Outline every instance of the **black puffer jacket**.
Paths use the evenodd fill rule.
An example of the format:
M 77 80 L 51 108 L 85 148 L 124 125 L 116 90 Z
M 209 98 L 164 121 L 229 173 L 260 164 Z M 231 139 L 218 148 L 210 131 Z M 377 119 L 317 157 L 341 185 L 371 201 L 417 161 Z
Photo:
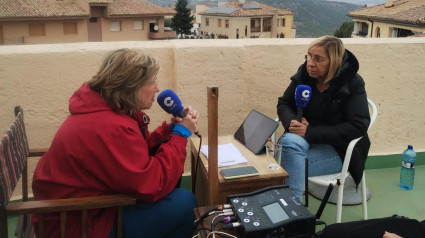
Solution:
M 370 118 L 364 81 L 361 76 L 357 73 L 359 66 L 357 59 L 350 51 L 346 50 L 343 58 L 343 62 L 340 73 L 330 81 L 329 88 L 322 93 L 320 93 L 315 85 L 314 79 L 309 76 L 306 69 L 307 65 L 306 62 L 301 66 L 296 74 L 291 77 L 291 82 L 282 97 L 278 98 L 277 112 L 280 120 L 287 132 L 291 120 L 296 119 L 297 108 L 295 102 L 295 91 L 297 86 L 301 84 L 307 85 L 312 88 L 312 92 L 311 99 L 304 111 L 303 117 L 305 117 L 309 123 L 306 133 L 305 138 L 310 144 L 328 144 L 333 145 L 343 160 L 346 150 L 350 141 L 361 136 L 364 136 L 356 145 L 353 151 L 353 155 L 350 163 L 349 170 L 357 185 L 361 180 L 370 145 L 367 130 L 370 123 Z

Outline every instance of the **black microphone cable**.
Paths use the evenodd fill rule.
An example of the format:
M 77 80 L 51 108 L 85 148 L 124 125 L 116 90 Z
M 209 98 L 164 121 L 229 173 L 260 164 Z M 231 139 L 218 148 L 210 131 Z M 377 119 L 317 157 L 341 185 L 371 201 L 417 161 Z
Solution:
M 231 210 L 231 205 L 229 204 L 222 204 L 224 205 L 219 205 L 215 206 L 208 210 L 203 214 L 202 215 L 199 219 L 195 220 L 194 223 L 196 225 L 200 222 L 207 217 L 212 215 L 218 212 L 230 212 Z
M 219 223 L 224 223 L 226 224 L 236 222 L 239 220 L 234 216 L 226 216 L 222 218 L 216 223 L 215 222 L 213 229 L 210 231 L 214 231 L 215 230 L 215 226 Z M 221 230 L 222 230 L 222 228 L 218 229 Z
M 224 209 L 222 213 L 218 214 L 215 216 L 214 217 L 211 221 L 211 231 L 213 232 L 217 223 L 215 223 L 215 221 L 218 217 L 227 216 L 232 216 L 234 215 L 234 211 L 233 213 L 232 209 Z M 230 223 L 230 219 L 229 217 L 229 221 Z
M 193 133 L 200 138 L 199 146 L 197 156 L 195 160 L 195 172 L 194 176 L 193 174 L 191 175 L 195 177 L 193 179 L 192 186 L 192 190 L 193 194 L 195 194 L 196 186 L 197 177 L 198 165 L 201 161 L 200 156 L 201 147 L 202 143 L 202 135 L 198 132 L 200 131 L 197 131 Z

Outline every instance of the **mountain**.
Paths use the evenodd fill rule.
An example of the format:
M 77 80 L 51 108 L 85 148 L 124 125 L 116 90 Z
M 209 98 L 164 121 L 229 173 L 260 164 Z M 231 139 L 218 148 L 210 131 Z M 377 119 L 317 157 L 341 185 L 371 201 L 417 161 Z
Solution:
M 280 9 L 285 8 L 293 13 L 294 13 L 294 20 L 296 28 L 296 38 L 315 37 L 319 37 L 323 35 L 333 35 L 334 31 L 340 27 L 345 21 L 352 21 L 352 19 L 347 16 L 348 12 L 361 8 L 364 6 L 341 2 L 318 0 L 259 0 L 257 1 Z
M 382 4 L 386 2 L 386 0 L 328 0 L 331 1 L 344 2 L 359 5 L 377 5 Z
M 364 5 L 357 5 L 341 1 L 364 2 L 369 2 L 386 1 L 384 0 L 342 0 L 338 2 L 337 1 L 315 0 L 256 0 L 257 2 L 281 9 L 285 8 L 293 13 L 294 13 L 294 20 L 296 28 L 296 38 L 319 37 L 323 35 L 333 35 L 334 31 L 340 27 L 345 21 L 352 21 L 352 19 L 347 16 L 348 12 L 364 7 Z M 177 1 L 175 0 L 148 0 L 151 2 L 160 6 L 169 7 Z M 204 1 L 196 1 L 188 0 L 189 6 L 193 9 L 195 9 L 195 4 Z

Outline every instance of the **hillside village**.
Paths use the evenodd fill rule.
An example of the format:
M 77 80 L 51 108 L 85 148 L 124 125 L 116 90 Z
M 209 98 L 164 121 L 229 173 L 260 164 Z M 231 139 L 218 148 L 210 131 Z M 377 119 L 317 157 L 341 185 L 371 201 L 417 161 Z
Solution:
M 147 0 L 88 0 L 86 4 L 76 0 L 65 1 L 53 0 L 0 0 L 0 45 L 88 42 L 166 40 L 179 38 L 175 31 L 165 24 L 177 13 L 173 7 L 160 6 Z M 275 38 L 315 37 L 304 31 L 313 32 L 315 28 L 319 29 L 324 24 L 316 21 L 296 22 L 307 12 L 299 13 L 300 6 L 289 4 L 289 0 L 284 2 L 296 10 L 292 11 L 284 5 L 272 6 L 274 0 L 265 0 L 253 1 L 240 0 L 236 1 L 198 1 L 192 13 L 194 17 L 192 35 L 182 38 L 213 39 Z M 425 2 L 421 0 L 386 0 L 384 4 L 352 10 L 347 15 L 354 23 L 353 37 L 397 37 L 420 36 L 425 30 L 424 22 Z M 298 0 L 299 3 L 308 2 L 315 3 L 316 0 Z M 318 34 L 332 34 L 334 30 Z

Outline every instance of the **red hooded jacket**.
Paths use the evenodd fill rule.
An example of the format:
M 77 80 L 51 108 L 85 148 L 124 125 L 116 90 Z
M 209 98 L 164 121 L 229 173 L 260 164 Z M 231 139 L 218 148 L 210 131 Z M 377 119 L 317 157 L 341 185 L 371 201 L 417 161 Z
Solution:
M 69 103 L 70 114 L 58 130 L 47 153 L 39 160 L 34 174 L 32 188 L 36 200 L 47 200 L 51 199 L 85 197 L 116 194 L 135 194 L 138 200 L 149 202 L 157 201 L 171 192 L 175 186 L 183 172 L 186 155 L 186 149 L 187 139 L 179 135 L 171 134 L 170 125 L 165 122 L 150 134 L 148 130 L 149 117 L 142 112 L 133 118 L 127 115 L 113 111 L 107 102 L 101 98 L 97 92 L 92 91 L 85 82 L 71 97 Z M 89 214 L 89 232 L 88 237 L 107 237 L 114 223 L 116 216 L 116 209 L 93 210 Z M 81 237 L 81 214 L 68 214 L 67 225 L 67 237 Z M 59 237 L 60 218 L 57 214 L 45 217 L 47 237 Z M 165 137 L 170 139 L 165 143 L 161 144 L 154 155 L 149 156 L 149 149 L 161 142 Z M 33 215 L 32 220 L 36 229 L 37 217 Z M 141 133 L 141 128 L 146 131 L 145 135 Z

